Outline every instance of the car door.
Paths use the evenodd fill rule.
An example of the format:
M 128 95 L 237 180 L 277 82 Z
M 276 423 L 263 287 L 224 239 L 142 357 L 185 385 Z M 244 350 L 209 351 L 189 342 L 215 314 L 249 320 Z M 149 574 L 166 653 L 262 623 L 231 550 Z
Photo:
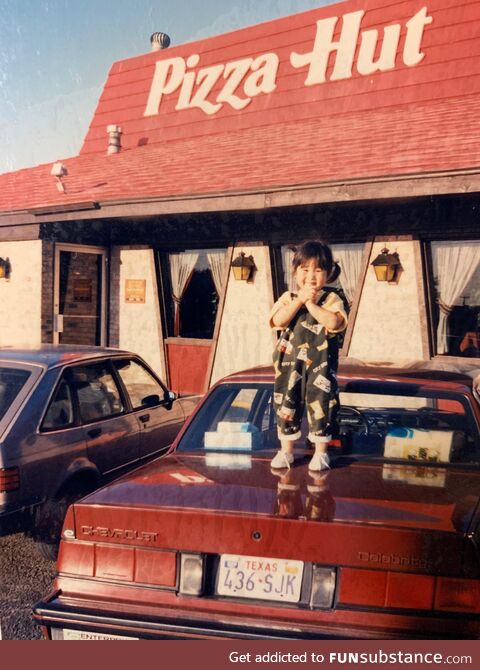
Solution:
M 138 460 L 140 441 L 138 421 L 126 406 L 109 361 L 102 361 L 73 367 L 71 373 L 76 398 L 85 436 L 88 456 L 102 474 L 107 473 Z
M 22 439 L 17 430 L 11 435 L 19 447 L 20 485 L 21 500 L 26 506 L 30 502 L 38 503 L 54 496 L 63 482 L 69 467 L 75 460 L 84 458 L 86 445 L 83 431 L 75 415 L 72 390 L 68 380 L 68 373 L 62 372 L 58 382 L 45 383 L 22 413 L 20 430 L 25 432 Z M 34 418 L 33 412 L 40 416 L 45 411 L 37 433 L 31 431 Z M 50 399 L 48 398 L 53 388 L 53 392 Z M 44 410 L 46 401 L 49 405 Z
M 169 397 L 169 391 L 139 359 L 133 358 L 112 360 L 129 398 L 134 413 L 142 427 L 140 434 L 140 458 L 145 457 L 166 449 L 173 441 L 184 422 L 185 418 L 181 403 Z

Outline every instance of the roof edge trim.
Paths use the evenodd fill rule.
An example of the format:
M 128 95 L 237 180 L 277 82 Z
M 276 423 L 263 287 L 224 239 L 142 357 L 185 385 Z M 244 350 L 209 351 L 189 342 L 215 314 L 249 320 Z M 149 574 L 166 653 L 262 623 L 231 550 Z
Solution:
M 191 194 L 146 198 L 117 199 L 94 202 L 46 206 L 25 211 L 0 212 L 0 226 L 78 219 L 78 212 L 84 211 L 83 219 L 135 217 L 201 212 L 266 209 L 333 202 L 346 202 L 455 194 L 466 194 L 480 192 L 480 167 L 457 171 L 422 173 L 356 179 L 290 186 L 283 186 L 245 191 L 235 191 Z

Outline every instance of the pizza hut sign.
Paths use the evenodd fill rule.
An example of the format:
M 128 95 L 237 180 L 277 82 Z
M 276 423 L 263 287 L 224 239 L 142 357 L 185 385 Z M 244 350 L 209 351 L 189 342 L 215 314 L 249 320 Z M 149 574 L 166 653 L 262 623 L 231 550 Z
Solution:
M 422 42 L 425 29 L 432 21 L 425 6 L 405 23 L 405 39 L 403 49 L 398 55 L 402 23 L 395 23 L 385 27 L 381 44 L 377 47 L 380 32 L 376 29 L 362 30 L 363 10 L 344 14 L 339 39 L 334 41 L 334 33 L 338 20 L 338 16 L 316 21 L 316 36 L 311 50 L 304 53 L 291 52 L 289 62 L 293 69 L 306 71 L 304 86 L 320 85 L 328 81 L 346 80 L 353 76 L 355 68 L 359 75 L 365 76 L 394 69 L 400 56 L 405 66 L 413 67 L 419 64 L 424 57 Z M 276 53 L 265 53 L 254 58 L 250 57 L 200 68 L 200 54 L 192 54 L 187 59 L 176 57 L 157 62 L 144 116 L 152 116 L 160 113 L 162 99 L 173 94 L 177 96 L 176 111 L 198 108 L 208 115 L 216 114 L 226 104 L 237 110 L 242 110 L 258 95 L 272 93 L 276 88 L 279 59 Z M 327 79 L 327 68 L 331 53 L 334 58 L 332 71 Z M 217 82 L 223 82 L 218 93 Z

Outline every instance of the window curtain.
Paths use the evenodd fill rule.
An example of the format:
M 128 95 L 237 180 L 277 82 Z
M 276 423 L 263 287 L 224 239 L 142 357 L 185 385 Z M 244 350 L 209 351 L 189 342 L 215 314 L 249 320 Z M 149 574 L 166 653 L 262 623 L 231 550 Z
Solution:
M 169 254 L 169 261 L 171 277 L 172 292 L 172 296 L 174 303 L 174 335 L 178 336 L 180 329 L 180 312 L 179 307 L 188 282 L 191 276 L 199 257 L 199 253 L 185 252 L 183 253 L 177 253 Z
M 436 283 L 437 295 L 437 300 L 439 307 L 439 319 L 437 331 L 437 354 L 444 354 L 448 352 L 448 318 L 454 305 L 458 302 L 480 264 L 480 243 L 472 241 L 431 243 L 431 246 L 434 278 Z
M 294 250 L 288 246 L 282 246 L 281 249 L 282 259 L 282 263 L 284 279 L 284 283 L 288 291 L 293 292 L 296 290 L 292 268 L 292 263 L 294 254 Z
M 207 259 L 212 276 L 216 291 L 219 296 L 221 295 L 225 284 L 226 266 L 227 261 L 226 254 L 222 249 L 218 251 L 212 251 L 207 253 Z
M 331 245 L 334 260 L 338 262 L 341 269 L 341 273 L 338 279 L 350 306 L 352 304 L 356 289 L 360 276 L 364 246 L 363 244 L 346 244 L 342 245 Z

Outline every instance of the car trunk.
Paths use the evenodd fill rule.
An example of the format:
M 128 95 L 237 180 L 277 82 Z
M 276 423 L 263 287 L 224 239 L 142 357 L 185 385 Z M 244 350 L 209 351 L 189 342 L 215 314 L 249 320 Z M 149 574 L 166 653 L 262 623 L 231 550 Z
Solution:
M 464 469 L 431 468 L 429 483 L 415 481 L 426 476 L 413 471 L 385 473 L 382 465 L 343 463 L 324 474 L 310 475 L 307 456 L 279 476 L 271 472 L 269 459 L 233 457 L 172 454 L 135 471 L 73 505 L 66 516 L 54 593 L 34 611 L 38 620 L 56 630 L 56 639 L 64 639 L 71 627 L 81 630 L 138 636 L 209 637 L 302 637 L 452 637 L 477 636 L 480 593 L 478 557 L 467 532 L 478 503 L 478 477 Z M 241 588 L 237 582 L 243 570 L 255 573 L 255 588 L 249 578 Z M 189 588 L 199 566 L 201 575 L 197 590 Z M 268 576 L 278 571 L 280 578 Z
M 478 474 L 442 468 L 407 468 L 398 465 L 395 470 L 379 464 L 352 464 L 312 477 L 303 463 L 280 477 L 271 473 L 268 460 L 255 459 L 228 465 L 228 460 L 215 461 L 204 457 L 172 455 L 161 462 L 147 466 L 75 504 L 69 527 L 77 539 L 109 544 L 217 554 L 223 553 L 285 558 L 331 565 L 364 568 L 384 568 L 413 573 L 473 576 L 478 571 L 473 546 L 467 538 L 467 531 L 478 502 Z

